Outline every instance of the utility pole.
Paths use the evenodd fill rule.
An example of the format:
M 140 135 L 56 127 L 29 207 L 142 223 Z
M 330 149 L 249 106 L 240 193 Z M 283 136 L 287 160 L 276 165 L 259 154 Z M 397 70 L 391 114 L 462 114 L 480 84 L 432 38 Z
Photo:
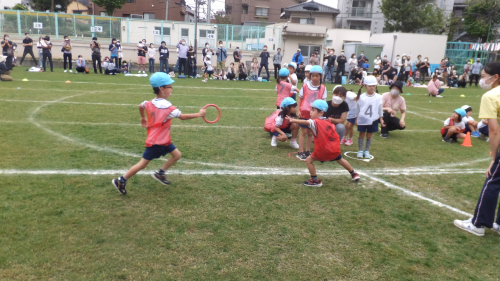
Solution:
M 166 4 L 166 12 L 165 19 L 167 22 L 168 18 L 169 4 L 169 0 L 165 0 Z
M 207 23 L 210 24 L 211 22 L 211 4 L 212 0 L 207 0 Z
M 197 44 L 198 46 L 197 37 L 198 30 L 197 32 L 198 15 L 199 0 L 195 0 L 195 34 L 194 47 L 194 51 L 195 57 L 197 54 Z
M 55 0 L 51 0 L 51 12 L 55 12 L 55 4 L 54 6 L 55 2 L 54 4 Z

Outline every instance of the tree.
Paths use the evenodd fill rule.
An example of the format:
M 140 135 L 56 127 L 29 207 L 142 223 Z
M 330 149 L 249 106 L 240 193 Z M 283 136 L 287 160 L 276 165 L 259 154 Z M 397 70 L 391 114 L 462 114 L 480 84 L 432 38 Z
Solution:
M 407 33 L 414 32 L 425 27 L 431 34 L 442 34 L 446 29 L 446 22 L 444 19 L 444 11 L 440 9 L 434 4 L 429 4 L 429 0 L 407 0 L 403 1 L 399 0 L 382 0 L 379 6 L 385 18 L 384 24 L 387 31 L 392 32 L 398 31 Z
M 45 11 L 47 10 L 54 11 L 52 5 L 52 1 L 54 4 L 54 6 L 59 5 L 61 6 L 61 11 L 66 11 L 66 9 L 70 1 L 71 0 L 33 0 L 30 2 L 30 6 L 36 11 Z
M 126 0 L 93 0 L 92 2 L 96 5 L 105 9 L 108 16 L 112 16 L 114 12 L 114 10 L 122 8 L 122 6 L 128 1 Z
M 232 22 L 231 18 L 226 15 L 215 14 L 215 19 L 217 24 L 232 24 Z
M 473 35 L 477 36 L 485 41 L 492 38 L 496 35 L 496 31 L 493 27 L 500 22 L 500 0 L 473 0 L 469 2 L 469 5 L 466 9 L 464 15 L 464 24 L 465 30 L 469 35 Z
M 24 5 L 19 3 L 20 4 L 16 4 L 13 8 L 12 6 L 12 10 L 17 10 L 28 11 L 28 10 Z

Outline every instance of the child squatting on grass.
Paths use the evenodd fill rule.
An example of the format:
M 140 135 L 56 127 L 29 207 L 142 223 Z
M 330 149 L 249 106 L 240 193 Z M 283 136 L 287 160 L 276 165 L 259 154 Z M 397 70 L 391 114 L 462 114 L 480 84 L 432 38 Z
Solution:
M 172 118 L 178 118 L 182 120 L 192 119 L 205 116 L 206 112 L 203 108 L 197 114 L 182 114 L 180 110 L 173 106 L 170 102 L 166 100 L 172 94 L 172 84 L 175 82 L 165 72 L 156 72 L 150 78 L 150 83 L 153 88 L 156 98 L 150 101 L 145 101 L 139 106 L 139 110 L 141 117 L 141 125 L 147 129 L 147 137 L 145 145 L 146 149 L 141 160 L 122 176 L 112 180 L 112 183 L 121 194 L 127 194 L 125 187 L 128 180 L 138 172 L 146 168 L 151 160 L 156 159 L 169 153 L 173 156 L 168 159 L 158 171 L 152 175 L 153 178 L 164 185 L 170 185 L 165 172 L 181 158 L 182 154 L 171 141 L 170 133 L 171 131 L 171 122 Z
M 452 143 L 453 141 L 456 142 L 458 138 L 464 139 L 466 135 L 464 133 L 465 129 L 465 125 L 462 121 L 462 118 L 466 116 L 466 112 L 463 108 L 458 108 L 453 112 L 452 116 L 444 121 L 444 125 L 441 129 L 441 133 L 443 140 L 443 142 Z
M 329 107 L 324 100 L 316 100 L 311 104 L 310 119 L 308 120 L 302 120 L 294 119 L 289 116 L 286 117 L 289 122 L 309 127 L 315 139 L 315 151 L 306 159 L 306 163 L 311 176 L 309 180 L 304 182 L 304 186 L 322 186 L 322 181 L 317 178 L 316 170 L 314 165 L 314 161 L 318 161 L 322 162 L 329 161 L 336 161 L 347 170 L 351 174 L 352 180 L 356 181 L 360 178 L 358 172 L 357 174 L 347 160 L 342 158 L 340 146 L 340 140 L 338 135 L 335 130 L 335 125 L 323 116 Z
M 296 140 L 298 133 L 299 128 L 297 124 L 293 124 L 289 122 L 286 118 L 286 116 L 292 117 L 296 117 L 296 110 L 297 104 L 295 100 L 290 97 L 286 97 L 281 103 L 281 108 L 277 110 L 266 119 L 264 127 L 264 130 L 271 133 L 272 137 L 271 145 L 276 148 L 278 140 L 284 143 L 288 138 L 287 134 L 291 133 L 291 137 L 290 146 L 297 149 L 299 146 Z

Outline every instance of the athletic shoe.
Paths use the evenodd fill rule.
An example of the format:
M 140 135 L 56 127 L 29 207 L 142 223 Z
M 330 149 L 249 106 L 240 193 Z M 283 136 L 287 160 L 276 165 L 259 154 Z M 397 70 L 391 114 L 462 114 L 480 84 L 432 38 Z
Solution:
M 207 81 L 207 79 L 204 79 L 204 80 L 201 81 L 204 82 L 206 83 Z
M 449 137 L 445 136 L 443 139 L 443 142 L 452 143 L 451 139 Z
M 487 142 L 491 141 L 490 140 L 489 137 L 486 141 Z
M 479 137 L 479 131 L 475 131 L 471 133 L 471 136 L 474 137 Z
M 365 159 L 370 159 L 371 158 L 371 154 L 370 156 L 369 151 L 364 151 L 363 156 Z
M 305 158 L 309 157 L 312 153 L 310 151 L 306 151 L 305 154 L 306 157 Z M 304 160 L 305 160 L 305 159 L 304 158 Z
M 292 138 L 292 134 L 286 133 L 285 133 L 288 139 Z
M 387 133 L 379 135 L 383 138 L 389 138 L 389 134 Z
M 160 173 L 156 172 L 153 174 L 151 174 L 152 177 L 159 182 L 165 185 L 170 185 L 170 181 L 167 180 L 167 176 L 165 174 L 161 175 Z
M 347 139 L 345 145 L 348 146 L 352 145 L 353 144 L 353 140 L 352 139 L 348 139 L 348 141 Z
M 443 98 L 443 96 L 439 95 L 435 96 L 438 98 Z
M 64 70 L 64 73 L 68 72 L 66 71 L 68 70 Z
M 363 158 L 364 155 L 364 151 L 358 151 L 357 156 L 359 158 Z
M 298 152 L 296 156 L 298 159 L 302 160 L 302 156 L 303 152 Z
M 273 136 L 271 142 L 271 146 L 276 147 L 277 145 L 277 140 L 276 136 Z
M 321 187 L 322 185 L 322 181 L 320 179 L 316 180 L 315 180 L 312 178 L 308 179 L 310 180 L 304 182 L 303 184 L 306 186 L 317 187 Z
M 483 228 L 485 227 L 476 227 L 472 222 L 472 218 L 471 218 L 467 220 L 454 220 L 454 224 L 458 227 L 468 232 L 478 236 L 484 236 L 485 229 Z
M 344 146 L 347 140 L 346 141 L 345 137 L 341 139 L 340 144 L 344 144 Z
M 358 181 L 360 178 L 359 174 L 355 172 L 352 174 L 351 174 L 353 182 L 354 181 Z
M 306 152 L 300 152 L 297 154 L 297 158 L 298 158 L 303 161 L 305 161 L 307 158 L 307 156 Z
M 492 230 L 498 233 L 499 235 L 500 233 L 500 224 L 499 226 L 496 222 L 495 224 L 494 222 Z
M 74 72 L 70 69 L 69 72 L 72 73 Z
M 486 139 L 486 135 L 485 135 L 481 133 L 480 132 L 479 137 L 481 140 L 485 140 Z
M 126 188 L 125 190 L 126 185 L 126 181 L 122 181 L 120 176 L 120 178 L 112 179 L 112 183 L 115 187 L 121 194 L 126 195 L 127 193 Z
M 299 146 L 297 142 L 295 141 L 290 141 L 289 145 L 294 148 L 297 149 L 299 148 Z

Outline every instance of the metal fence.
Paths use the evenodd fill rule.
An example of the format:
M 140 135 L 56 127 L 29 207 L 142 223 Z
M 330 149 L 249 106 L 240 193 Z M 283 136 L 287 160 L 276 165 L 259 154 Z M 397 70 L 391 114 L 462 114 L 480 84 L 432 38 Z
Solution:
M 468 61 L 475 62 L 477 58 L 481 59 L 481 63 L 484 65 L 489 61 L 490 51 L 473 49 L 472 46 L 477 43 L 465 42 L 448 42 L 445 53 L 445 57 L 449 57 L 450 65 L 455 65 L 457 72 L 460 73 L 464 71 L 464 66 Z

